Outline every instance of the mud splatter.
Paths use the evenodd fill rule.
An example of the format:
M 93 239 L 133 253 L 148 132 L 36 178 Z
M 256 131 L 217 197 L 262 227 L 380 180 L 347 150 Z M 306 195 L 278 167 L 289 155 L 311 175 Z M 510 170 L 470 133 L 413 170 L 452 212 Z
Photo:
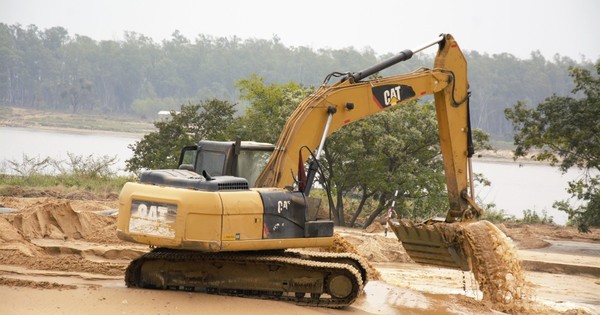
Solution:
M 487 221 L 481 221 L 463 225 L 465 241 L 470 250 L 471 266 L 475 277 L 483 294 L 483 300 L 490 303 L 498 310 L 511 313 L 517 313 L 524 310 L 524 304 L 528 296 L 520 261 L 516 253 L 516 249 L 509 238 L 493 224 Z

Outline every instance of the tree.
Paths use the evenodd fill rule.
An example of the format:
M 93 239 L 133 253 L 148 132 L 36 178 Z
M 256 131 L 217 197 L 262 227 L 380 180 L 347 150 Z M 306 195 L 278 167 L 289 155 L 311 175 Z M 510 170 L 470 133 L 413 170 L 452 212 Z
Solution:
M 515 159 L 526 155 L 533 150 L 532 159 L 540 161 L 548 161 L 552 165 L 558 165 L 563 172 L 575 166 L 584 171 L 584 176 L 580 179 L 569 183 L 568 191 L 575 198 L 583 202 L 582 206 L 572 207 L 567 201 L 555 202 L 555 207 L 568 213 L 571 221 L 576 224 L 581 231 L 587 231 L 589 226 L 600 226 L 600 177 L 598 173 L 600 169 L 600 78 L 592 76 L 590 70 L 574 67 L 569 70 L 576 86 L 572 92 L 576 97 L 563 97 L 554 95 L 547 98 L 535 108 L 527 108 L 523 102 L 519 102 L 511 109 L 505 110 L 505 116 L 512 122 L 515 133 L 514 142 L 517 146 L 514 152 Z M 600 76 L 600 60 L 595 64 L 596 72 Z
M 133 157 L 126 161 L 126 170 L 133 172 L 137 172 L 142 169 L 176 168 L 180 152 L 184 146 L 196 143 L 202 139 L 207 139 L 220 141 L 229 139 L 234 121 L 235 105 L 225 101 L 213 99 L 194 105 L 182 105 L 179 112 L 171 111 L 168 119 L 161 120 L 154 123 L 157 131 L 147 134 L 140 140 L 129 146 L 133 153 Z
M 376 205 L 372 210 L 365 224 L 371 224 L 389 204 L 396 189 L 400 191 L 397 203 L 403 216 L 409 218 L 432 216 L 431 209 L 443 211 L 442 203 L 447 203 L 444 192 L 445 188 L 442 164 L 440 159 L 438 134 L 434 108 L 429 104 L 422 106 L 415 102 L 411 102 L 369 117 L 335 132 L 327 141 L 325 149 L 327 176 L 331 182 L 330 187 L 335 187 L 337 203 L 334 210 L 338 224 L 345 225 L 345 214 L 342 196 L 359 196 L 359 206 L 354 211 L 349 225 L 354 225 L 356 219 L 360 214 L 367 199 L 374 198 Z
M 336 197 L 331 206 L 336 224 L 354 226 L 358 217 L 362 215 L 368 200 L 372 199 L 376 205 L 365 211 L 368 215 L 364 226 L 369 225 L 389 207 L 396 189 L 400 192 L 396 200 L 399 217 L 412 219 L 427 218 L 443 214 L 448 207 L 444 173 L 441 158 L 436 113 L 432 103 L 421 105 L 416 102 L 410 102 L 377 114 L 354 123 L 335 132 L 327 140 L 324 152 L 325 179 Z M 476 129 L 472 131 L 476 150 L 490 149 L 488 133 Z M 348 199 L 358 199 L 358 205 L 347 214 L 353 213 L 347 224 L 346 217 Z
M 285 123 L 291 114 L 300 102 L 309 95 L 312 90 L 292 81 L 286 84 L 272 84 L 268 85 L 264 83 L 264 78 L 252 74 L 249 79 L 244 79 L 237 82 L 237 86 L 242 94 L 240 98 L 247 101 L 251 104 L 246 110 L 246 112 L 240 123 L 239 132 L 242 139 L 264 142 L 275 143 L 279 137 Z

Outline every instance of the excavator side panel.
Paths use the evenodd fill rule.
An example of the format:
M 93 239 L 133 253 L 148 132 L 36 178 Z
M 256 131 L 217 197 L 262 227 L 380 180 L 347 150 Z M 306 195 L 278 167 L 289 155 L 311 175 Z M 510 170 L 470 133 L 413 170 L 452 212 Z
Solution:
M 333 245 L 333 223 L 327 220 L 315 221 L 305 221 L 305 201 L 299 200 L 299 193 L 293 193 L 282 190 L 251 190 L 214 192 L 136 183 L 127 183 L 121 191 L 119 215 L 117 225 L 117 236 L 124 240 L 154 246 L 192 250 L 206 252 L 270 250 L 311 247 L 327 247 Z M 297 228 L 293 234 L 287 233 L 293 225 Z M 263 199 L 269 199 L 265 205 Z

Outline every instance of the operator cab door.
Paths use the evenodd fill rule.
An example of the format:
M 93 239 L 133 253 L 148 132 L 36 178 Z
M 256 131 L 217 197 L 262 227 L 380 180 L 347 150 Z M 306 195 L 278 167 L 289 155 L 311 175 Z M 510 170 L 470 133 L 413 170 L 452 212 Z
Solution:
M 230 141 L 211 141 L 203 140 L 196 146 L 187 146 L 182 149 L 179 161 L 179 168 L 193 171 L 199 174 L 204 170 L 211 176 L 230 175 L 247 179 L 250 187 L 253 187 L 256 180 L 266 164 L 274 149 L 274 145 L 266 143 L 262 143 L 247 141 L 236 142 Z
M 233 153 L 231 152 L 233 149 L 231 142 L 223 142 L 201 141 L 199 145 L 189 146 L 183 148 L 180 155 L 178 168 L 190 170 L 200 174 L 205 171 L 211 176 L 218 176 L 227 175 L 234 176 L 230 170 L 234 161 L 232 160 Z

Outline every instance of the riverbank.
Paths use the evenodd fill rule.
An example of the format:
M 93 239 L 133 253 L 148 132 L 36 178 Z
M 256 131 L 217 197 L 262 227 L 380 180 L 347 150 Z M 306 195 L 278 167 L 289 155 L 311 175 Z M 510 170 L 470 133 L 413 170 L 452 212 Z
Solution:
M 156 130 L 151 120 L 145 119 L 140 119 L 129 116 L 114 116 L 91 114 L 86 114 L 46 111 L 13 107 L 0 107 L 0 127 L 23 128 L 42 131 L 60 132 L 76 134 L 102 135 L 141 138 L 143 135 Z M 534 161 L 528 158 L 521 158 L 515 161 L 509 144 L 502 143 L 502 149 L 480 151 L 473 159 L 476 161 L 499 163 L 530 163 L 543 165 L 548 163 Z
M 0 107 L 0 127 L 27 128 L 46 131 L 56 131 L 81 134 L 117 135 L 127 136 L 140 137 L 147 133 L 154 131 L 155 129 L 152 121 L 148 120 L 125 116 L 116 116 L 46 111 L 13 107 Z

